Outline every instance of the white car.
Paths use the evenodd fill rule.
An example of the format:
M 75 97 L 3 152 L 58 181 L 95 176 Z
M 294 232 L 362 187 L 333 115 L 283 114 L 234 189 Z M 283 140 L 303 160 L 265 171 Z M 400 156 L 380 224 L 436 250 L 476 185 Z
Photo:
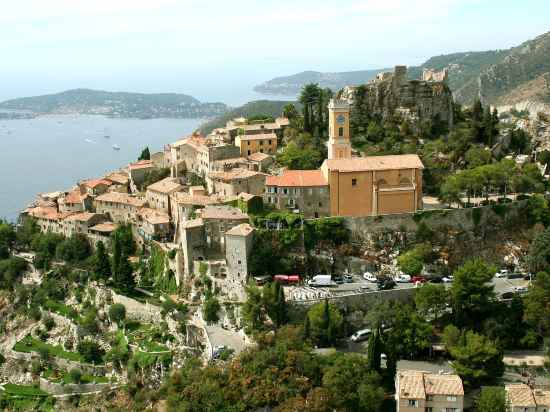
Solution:
M 442 278 L 443 283 L 449 283 L 453 282 L 454 278 L 454 276 L 452 275 L 448 275 L 450 276 L 446 276 Z
M 496 278 L 506 278 L 509 273 L 510 272 L 506 269 L 500 269 L 495 275 Z
M 411 280 L 411 276 L 406 274 L 402 274 L 399 274 L 394 277 L 395 282 L 400 283 L 409 283 Z
M 376 282 L 377 280 L 376 276 L 370 272 L 366 272 L 363 274 L 363 278 L 368 281 L 371 282 Z
M 517 286 L 513 288 L 516 293 L 523 294 L 528 292 L 528 287 L 526 286 Z
M 360 342 L 365 340 L 369 338 L 370 334 L 372 333 L 371 329 L 364 329 L 356 332 L 352 335 L 350 339 L 354 342 Z

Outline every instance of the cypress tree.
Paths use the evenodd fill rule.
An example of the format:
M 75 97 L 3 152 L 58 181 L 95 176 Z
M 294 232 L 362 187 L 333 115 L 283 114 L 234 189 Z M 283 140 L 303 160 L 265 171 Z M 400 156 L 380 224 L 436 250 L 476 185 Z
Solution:
M 138 161 L 143 160 L 150 160 L 150 152 L 148 147 L 146 147 L 141 153 L 138 159 Z
M 277 326 L 281 326 L 287 322 L 287 310 L 285 297 L 283 288 L 279 286 L 277 293 L 277 300 L 276 304 L 277 316 L 277 321 L 276 319 Z
M 96 277 L 100 279 L 107 280 L 111 275 L 111 269 L 108 255 L 106 251 L 104 243 L 100 240 L 96 245 L 96 252 L 94 258 L 94 270 Z
M 380 349 L 381 345 L 379 332 L 378 328 L 373 331 L 370 337 L 368 343 L 368 354 L 367 354 L 369 369 L 379 372 L 381 367 L 380 363 L 381 353 Z
M 331 339 L 331 334 L 330 310 L 329 304 L 327 299 L 325 299 L 323 311 L 322 325 L 325 332 L 325 343 L 330 343 Z
M 307 313 L 305 318 L 304 325 L 304 339 L 308 340 L 310 338 L 311 334 L 311 328 L 310 323 L 309 316 Z

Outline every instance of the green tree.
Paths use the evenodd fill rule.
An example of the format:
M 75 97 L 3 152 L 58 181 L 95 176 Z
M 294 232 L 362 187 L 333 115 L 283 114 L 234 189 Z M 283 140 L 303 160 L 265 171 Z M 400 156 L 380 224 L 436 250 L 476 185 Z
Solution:
M 423 268 L 423 264 L 421 260 L 413 253 L 409 251 L 398 257 L 398 265 L 401 270 L 408 275 L 413 276 L 420 274 Z
M 99 345 L 99 344 L 93 341 L 86 340 L 78 343 L 77 347 L 77 351 L 81 354 L 85 362 L 98 364 L 102 362 L 102 358 L 105 352 Z
M 150 160 L 150 151 L 148 147 L 145 147 L 138 158 L 138 161 L 145 160 Z
M 16 238 L 16 234 L 13 225 L 10 224 L 0 219 L 0 259 L 5 259 L 9 257 L 10 251 L 14 245 Z
M 272 282 L 263 288 L 262 301 L 265 309 L 267 313 L 276 326 L 279 327 L 286 323 L 288 319 L 287 314 L 287 307 L 284 295 L 284 291 L 279 282 Z
M 202 311 L 204 319 L 207 323 L 216 323 L 219 319 L 218 313 L 221 307 L 219 302 L 215 296 L 210 295 L 205 298 L 203 302 Z
M 96 245 L 96 250 L 92 262 L 92 269 L 96 277 L 103 280 L 108 280 L 111 275 L 111 267 L 104 243 L 102 241 L 98 241 Z
M 129 261 L 127 253 L 129 247 L 128 242 L 125 238 L 124 233 L 115 231 L 112 240 L 112 266 L 111 270 L 113 277 L 114 284 L 119 288 L 123 290 L 132 290 L 135 286 L 135 280 L 133 276 L 133 269 Z
M 314 343 L 324 346 L 333 345 L 339 338 L 343 336 L 343 316 L 335 305 L 329 303 L 326 299 L 324 302 L 316 304 L 310 308 L 307 314 L 309 318 L 311 338 Z
M 265 316 L 263 305 L 262 291 L 253 283 L 251 282 L 246 286 L 247 299 L 243 305 L 242 310 L 242 315 L 247 333 L 249 333 L 262 330 L 264 328 Z
M 488 164 L 492 161 L 492 154 L 490 150 L 477 146 L 473 146 L 465 153 L 465 159 L 467 163 L 469 168 L 473 168 Z
M 78 369 L 74 368 L 76 369 L 71 369 L 69 373 L 71 380 L 71 382 L 78 384 L 80 384 L 82 380 L 82 371 Z
M 381 356 L 382 344 L 380 338 L 380 332 L 377 327 L 373 332 L 369 338 L 368 345 L 368 351 L 367 355 L 368 361 L 368 367 L 372 370 L 379 372 L 381 367 Z
M 468 261 L 454 272 L 454 280 L 450 292 L 454 315 L 456 324 L 460 326 L 465 326 L 480 327 L 480 319 L 485 319 L 491 308 L 494 296 L 494 286 L 490 283 L 495 272 L 496 268 L 479 259 L 476 259 Z
M 480 394 L 476 402 L 476 412 L 507 412 L 507 406 L 505 390 L 501 387 L 496 387 L 486 386 L 482 388 Z
M 453 359 L 452 364 L 455 371 L 463 380 L 464 385 L 471 388 L 476 388 L 482 385 L 489 384 L 498 379 L 504 373 L 503 353 L 497 348 L 495 344 L 486 337 L 471 331 L 463 333 L 457 345 L 448 348 Z
M 384 397 L 384 392 L 381 386 L 380 376 L 377 373 L 370 370 L 366 359 L 362 356 L 358 354 L 338 354 L 332 365 L 325 369 L 322 380 L 323 385 L 331 394 L 336 410 L 341 410 L 373 412 L 380 410 Z
M 530 245 L 529 253 L 527 259 L 530 271 L 535 273 L 541 271 L 546 271 L 550 269 L 550 228 L 546 228 L 543 232 L 538 235 Z
M 449 294 L 444 285 L 431 283 L 425 283 L 415 292 L 415 305 L 420 314 L 425 317 L 431 313 L 434 317 L 434 321 L 437 321 L 446 309 L 449 299 Z
M 550 275 L 546 272 L 539 272 L 532 283 L 524 300 L 525 307 L 524 310 L 524 317 L 527 322 L 535 328 L 541 336 L 546 335 L 550 332 Z
M 291 103 L 289 103 L 284 106 L 282 115 L 290 120 L 293 120 L 298 116 L 298 112 L 295 105 Z
M 126 318 L 126 309 L 124 305 L 120 304 L 114 304 L 109 307 L 109 309 L 108 314 L 111 321 L 119 325 L 123 323 Z
M 303 107 L 304 131 L 313 134 L 316 128 L 315 113 L 319 100 L 321 96 L 321 90 L 317 84 L 310 83 L 304 86 L 299 97 L 299 100 Z

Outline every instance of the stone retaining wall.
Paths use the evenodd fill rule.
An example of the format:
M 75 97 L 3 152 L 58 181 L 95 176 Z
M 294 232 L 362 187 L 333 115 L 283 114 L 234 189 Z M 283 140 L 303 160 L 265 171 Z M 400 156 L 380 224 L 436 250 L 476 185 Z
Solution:
M 418 225 L 423 222 L 431 229 L 435 231 L 445 229 L 450 229 L 458 231 L 486 231 L 497 230 L 504 224 L 524 220 L 527 203 L 527 199 L 499 205 L 493 205 L 471 208 L 447 209 L 440 209 L 421 211 L 415 214 L 402 214 L 361 217 L 344 217 L 345 224 L 351 231 L 353 240 L 360 241 L 372 234 L 399 231 L 414 232 L 418 229 Z
M 161 312 L 161 308 L 150 304 L 148 302 L 144 304 L 136 300 L 123 295 L 120 295 L 113 291 L 112 296 L 113 303 L 125 305 L 126 311 L 126 315 L 128 319 L 137 320 L 142 322 L 159 323 L 163 320 Z
M 43 378 L 40 378 L 39 388 L 52 395 L 59 395 L 82 394 L 100 392 L 106 389 L 109 389 L 113 386 L 109 383 L 99 383 L 77 384 L 67 384 L 55 383 Z

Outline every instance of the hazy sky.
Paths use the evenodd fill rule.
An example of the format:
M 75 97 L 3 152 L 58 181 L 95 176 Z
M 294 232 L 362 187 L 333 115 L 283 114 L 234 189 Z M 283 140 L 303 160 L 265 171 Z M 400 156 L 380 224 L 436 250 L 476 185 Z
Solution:
M 550 8 L 547 0 L 319 0 L 29 0 L 0 0 L 0 99 L 80 87 L 150 92 L 159 91 L 187 92 L 201 99 L 230 101 L 233 90 L 242 90 L 269 78 L 305 70 L 336 71 L 376 68 L 398 64 L 417 64 L 434 55 L 459 51 L 508 48 L 550 30 Z

